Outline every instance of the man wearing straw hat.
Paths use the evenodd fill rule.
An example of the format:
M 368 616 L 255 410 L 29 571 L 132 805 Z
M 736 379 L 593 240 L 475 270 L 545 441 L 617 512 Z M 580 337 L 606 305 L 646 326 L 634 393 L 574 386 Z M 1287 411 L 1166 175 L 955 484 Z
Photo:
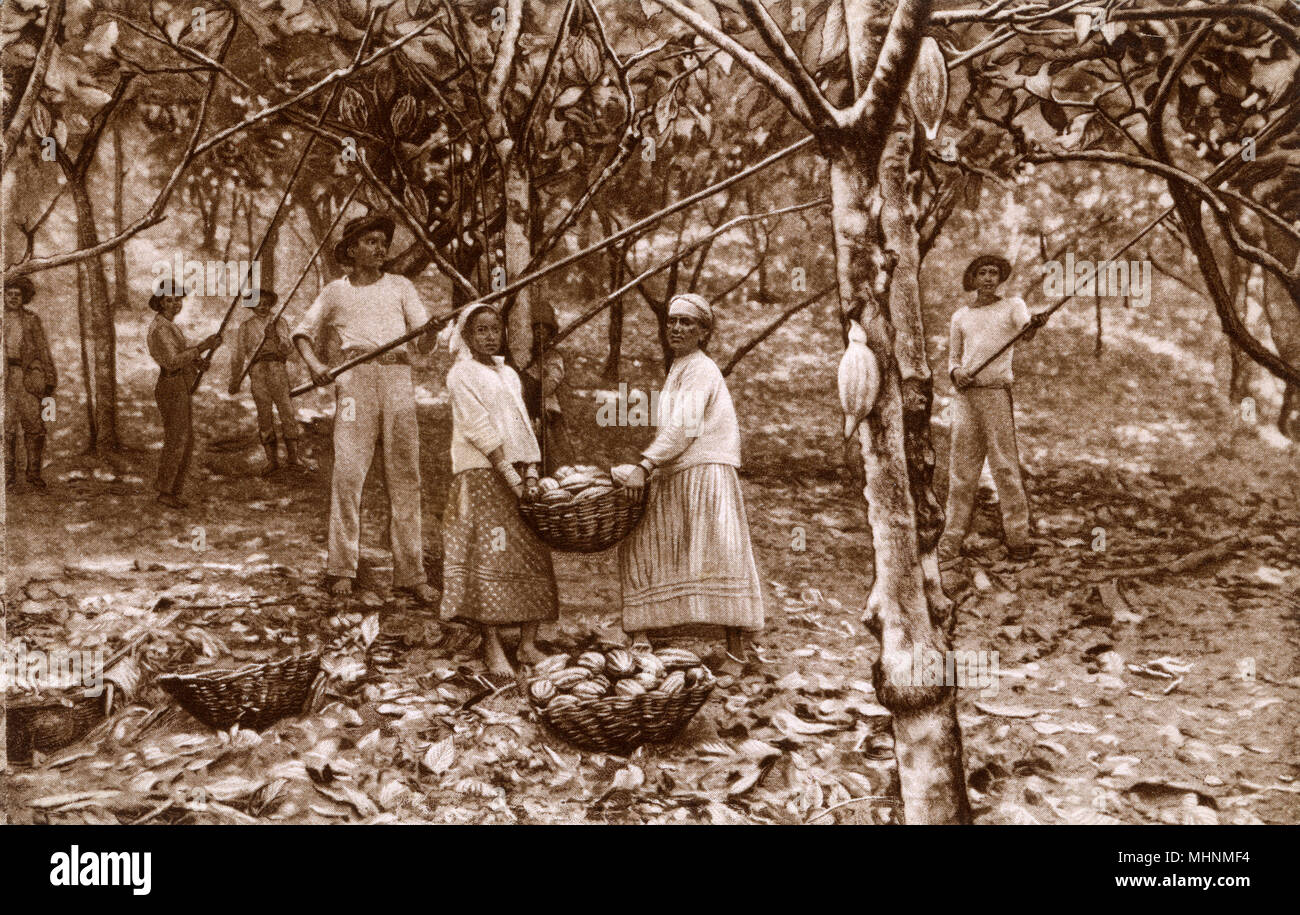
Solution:
M 41 468 L 46 432 L 40 400 L 54 393 L 57 379 L 54 364 L 40 318 L 25 307 L 36 294 L 35 285 L 26 277 L 20 277 L 4 288 L 5 343 L 7 367 L 5 391 L 5 429 L 7 464 L 7 486 L 16 486 L 16 449 L 18 428 L 22 429 L 26 454 L 26 480 L 33 487 L 45 489 Z
M 298 447 L 301 433 L 290 397 L 291 388 L 286 364 L 292 350 L 289 340 L 289 328 L 283 318 L 277 318 L 273 326 L 268 327 L 272 310 L 278 302 L 278 295 L 272 291 L 258 289 L 243 302 L 253 312 L 239 327 L 231 363 L 231 380 L 227 393 L 236 396 L 245 365 L 249 358 L 254 359 L 247 372 L 257 414 L 259 436 L 269 463 L 262 473 L 268 476 L 280 470 L 277 448 L 274 413 L 278 412 L 289 468 L 302 470 Z
M 423 566 L 418 429 L 410 357 L 404 346 L 346 371 L 336 378 L 336 403 L 327 571 L 332 595 L 350 595 L 358 567 L 362 492 L 377 442 L 382 441 L 385 480 L 390 504 L 389 542 L 393 557 L 393 586 L 427 604 L 435 598 Z M 361 355 L 427 323 L 427 313 L 411 280 L 382 270 L 396 224 L 388 215 L 371 214 L 349 220 L 333 252 L 349 274 L 325 285 L 291 335 L 317 386 L 332 383 L 326 366 L 318 357 L 312 341 L 329 331 L 339 339 L 345 359 Z M 420 341 L 422 351 L 435 344 L 432 335 Z
M 1022 339 L 1031 340 L 1043 318 L 1031 316 L 1022 297 L 999 297 L 996 290 L 1011 274 L 1010 262 L 998 255 L 984 254 L 973 259 L 963 274 L 963 288 L 976 293 L 974 302 L 957 310 L 951 318 L 949 359 L 951 379 L 956 390 L 953 402 L 946 523 L 939 550 L 942 560 L 959 555 L 966 536 L 981 473 L 986 457 L 996 486 L 1003 517 L 1003 528 L 1009 557 L 1017 561 L 1031 557 L 1033 548 L 1029 541 L 1029 511 L 1020 468 L 1016 438 L 1012 392 L 1012 347 L 981 369 L 980 365 L 1028 324 L 1035 325 Z

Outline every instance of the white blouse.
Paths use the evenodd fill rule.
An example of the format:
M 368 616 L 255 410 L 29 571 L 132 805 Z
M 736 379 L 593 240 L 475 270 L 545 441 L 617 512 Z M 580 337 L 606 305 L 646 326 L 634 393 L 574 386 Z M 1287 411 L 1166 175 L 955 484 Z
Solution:
M 512 463 L 534 463 L 540 461 L 540 451 L 522 396 L 522 388 L 518 374 L 498 356 L 491 367 L 473 359 L 459 359 L 448 372 L 447 383 L 453 414 L 451 453 L 453 474 L 476 468 L 491 468 L 489 454 L 501 446 L 504 450 L 505 458 Z
M 675 358 L 669 371 L 658 403 L 657 418 L 658 432 L 654 440 L 642 453 L 666 472 L 701 464 L 716 463 L 740 467 L 740 431 L 733 403 L 721 371 L 711 357 L 700 349 L 685 356 Z

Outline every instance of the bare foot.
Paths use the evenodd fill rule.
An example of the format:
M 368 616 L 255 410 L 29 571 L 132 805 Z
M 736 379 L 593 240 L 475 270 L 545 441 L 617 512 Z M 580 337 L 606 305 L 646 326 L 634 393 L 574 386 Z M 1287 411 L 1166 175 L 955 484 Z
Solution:
M 535 665 L 546 659 L 546 655 L 538 649 L 536 645 L 530 641 L 521 643 L 517 651 L 517 660 L 521 663 L 529 665 Z
M 727 629 L 727 646 L 726 650 L 729 657 L 742 665 L 748 663 L 752 660 L 749 637 L 743 630 L 735 629 Z
M 490 627 L 485 630 L 483 647 L 484 655 L 484 660 L 490 675 L 495 679 L 509 679 L 515 677 L 515 672 L 505 654 L 495 627 Z
M 436 597 L 436 591 L 428 584 L 423 582 L 411 586 L 395 588 L 400 593 L 408 595 L 419 604 L 427 606 L 432 604 Z
M 637 631 L 629 634 L 630 646 L 632 651 L 653 651 L 652 646 L 646 631 Z
M 353 589 L 353 581 L 351 578 L 337 577 L 331 581 L 329 588 L 329 592 L 332 596 L 341 597 L 350 596 Z

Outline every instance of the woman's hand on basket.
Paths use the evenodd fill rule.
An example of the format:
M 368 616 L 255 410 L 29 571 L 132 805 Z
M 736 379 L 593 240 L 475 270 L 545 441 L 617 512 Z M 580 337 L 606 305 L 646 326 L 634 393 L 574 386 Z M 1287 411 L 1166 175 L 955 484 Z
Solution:
M 523 491 L 524 498 L 529 501 L 534 501 L 540 496 L 540 490 L 537 478 L 533 477 L 528 477 L 525 481 Z
M 623 484 L 627 492 L 628 496 L 635 500 L 640 498 L 647 481 L 648 476 L 646 471 L 643 467 L 636 465 L 629 471 Z

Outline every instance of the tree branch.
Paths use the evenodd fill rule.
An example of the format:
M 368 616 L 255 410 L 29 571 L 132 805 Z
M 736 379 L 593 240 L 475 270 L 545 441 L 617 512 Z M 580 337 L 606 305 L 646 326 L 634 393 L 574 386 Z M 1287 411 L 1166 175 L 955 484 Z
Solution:
M 505 22 L 492 67 L 483 94 L 485 105 L 489 110 L 500 109 L 503 103 L 505 88 L 515 62 L 522 22 L 524 5 L 523 0 L 507 0 L 505 10 Z
M 884 139 L 892 124 L 895 110 L 906 87 L 918 52 L 923 29 L 931 8 L 931 0 L 902 0 L 896 8 L 867 88 L 848 111 L 837 112 L 837 118 L 840 128 L 853 134 L 866 150 L 883 151 Z
M 679 0 L 655 0 L 671 14 L 686 24 L 713 44 L 727 53 L 759 82 L 783 102 L 793 115 L 809 130 L 813 131 L 825 125 L 819 122 L 794 87 L 755 53 L 711 24 L 706 19 Z
M 46 27 L 28 80 L 10 123 L 3 134 L 4 152 L 6 160 L 16 144 L 31 115 L 45 82 L 46 74 L 55 46 L 65 7 L 65 0 L 51 0 L 46 10 Z
M 738 0 L 739 5 L 764 42 L 780 62 L 793 81 L 793 87 L 819 123 L 834 123 L 834 107 L 823 94 L 780 28 L 761 3 L 756 0 Z
M 795 314 L 817 302 L 836 289 L 836 284 L 830 284 L 797 303 L 790 306 L 752 338 L 736 350 L 722 369 L 722 373 L 724 377 L 728 376 L 734 368 L 746 355 L 778 329 Z

